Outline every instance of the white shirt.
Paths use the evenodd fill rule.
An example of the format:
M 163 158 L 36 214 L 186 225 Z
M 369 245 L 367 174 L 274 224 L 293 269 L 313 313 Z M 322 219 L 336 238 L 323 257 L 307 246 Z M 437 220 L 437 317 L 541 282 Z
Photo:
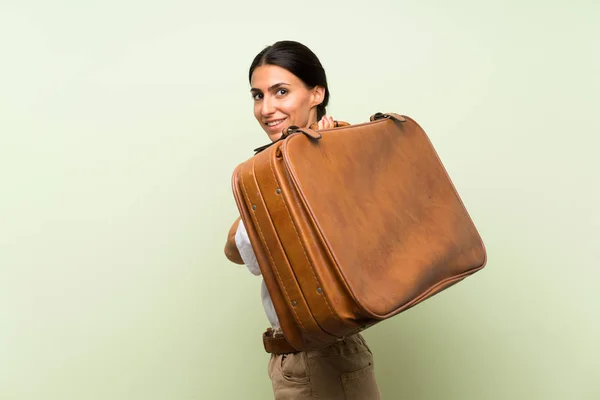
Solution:
M 258 263 L 243 222 L 240 220 L 235 236 L 235 242 L 241 257 L 250 272 L 254 275 L 259 276 L 261 273 Z M 262 302 L 265 312 L 270 323 L 273 328 L 279 328 L 280 326 L 274 307 L 263 278 L 262 282 L 261 291 Z

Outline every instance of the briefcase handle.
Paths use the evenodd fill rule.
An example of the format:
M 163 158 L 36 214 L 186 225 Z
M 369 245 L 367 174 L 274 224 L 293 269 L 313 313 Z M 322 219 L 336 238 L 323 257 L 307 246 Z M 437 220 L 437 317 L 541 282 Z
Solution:
M 406 118 L 404 116 L 394 113 L 384 113 L 378 112 L 370 116 L 369 121 L 375 121 L 381 119 L 390 119 L 395 120 L 399 122 L 406 122 Z M 334 128 L 346 126 L 351 125 L 347 122 L 334 120 Z M 318 128 L 318 122 L 314 122 L 308 129 L 317 130 Z
M 281 138 L 276 141 L 280 141 L 283 140 L 292 133 L 297 132 L 301 132 L 307 136 L 316 139 L 321 139 L 322 135 L 318 130 L 318 122 L 314 122 L 308 129 L 299 128 L 296 126 L 290 126 L 283 133 Z M 369 118 L 370 121 L 374 121 L 382 119 L 391 119 L 400 122 L 406 122 L 406 118 L 396 113 L 385 113 L 377 112 Z M 254 149 L 255 155 L 274 144 L 275 142 L 273 142 Z M 347 122 L 334 120 L 334 128 L 347 126 L 351 125 Z

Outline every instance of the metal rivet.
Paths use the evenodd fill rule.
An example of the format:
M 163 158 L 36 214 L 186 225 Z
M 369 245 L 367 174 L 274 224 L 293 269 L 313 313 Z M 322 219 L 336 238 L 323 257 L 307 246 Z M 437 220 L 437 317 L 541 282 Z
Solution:
M 256 210 L 256 205 L 252 205 L 252 209 L 255 210 Z
M 318 287 L 320 288 L 317 288 L 317 291 L 320 295 L 322 292 L 322 288 Z
M 276 191 L 277 194 L 280 194 L 281 193 L 281 189 L 279 188 L 277 188 Z
M 293 307 L 294 305 L 294 308 L 297 304 L 296 301 L 292 301 L 291 303 Z

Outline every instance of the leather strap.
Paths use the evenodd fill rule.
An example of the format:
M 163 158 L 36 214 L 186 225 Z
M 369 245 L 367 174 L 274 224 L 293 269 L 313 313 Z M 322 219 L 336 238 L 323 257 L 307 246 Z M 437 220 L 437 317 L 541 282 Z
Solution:
M 290 132 L 300 132 L 309 137 L 313 139 L 317 139 L 317 140 L 322 138 L 322 134 L 318 131 L 311 128 L 299 128 L 294 126 Z
M 300 352 L 290 344 L 289 344 L 285 338 L 282 333 L 275 334 L 272 328 L 268 328 L 263 334 L 263 342 L 266 353 L 279 354 L 287 354 Z

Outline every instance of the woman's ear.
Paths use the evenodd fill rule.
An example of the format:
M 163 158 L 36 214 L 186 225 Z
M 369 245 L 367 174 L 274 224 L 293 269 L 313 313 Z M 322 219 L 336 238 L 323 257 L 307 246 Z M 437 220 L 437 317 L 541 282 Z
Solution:
M 315 86 L 312 90 L 312 102 L 311 107 L 317 106 L 321 104 L 323 102 L 325 95 L 325 88 L 322 86 Z

